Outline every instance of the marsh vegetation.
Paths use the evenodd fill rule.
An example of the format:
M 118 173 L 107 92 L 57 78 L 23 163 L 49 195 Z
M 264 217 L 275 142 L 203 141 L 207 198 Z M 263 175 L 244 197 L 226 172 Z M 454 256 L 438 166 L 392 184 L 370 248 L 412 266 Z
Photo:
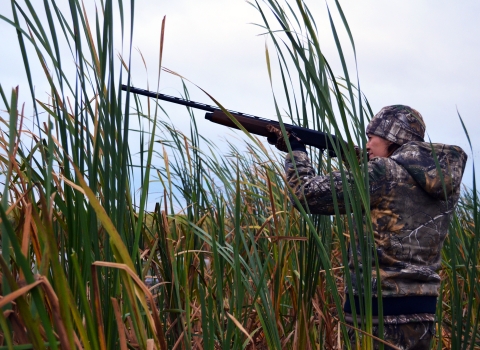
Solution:
M 344 46 L 354 50 L 353 39 L 338 2 L 331 7 L 343 20 L 330 26 L 344 71 L 332 72 L 320 48 L 315 22 L 304 2 L 265 1 L 252 3 L 258 10 L 258 21 L 274 50 L 266 51 L 269 74 L 277 74 L 282 82 L 286 105 L 275 105 L 279 120 L 345 136 L 341 161 L 313 149 L 308 150 L 318 173 L 327 174 L 333 169 L 348 170 L 354 181 L 346 187 L 347 215 L 321 216 L 292 208 L 282 168 L 283 159 L 251 134 L 246 145 L 229 144 L 227 153 L 199 134 L 192 111 L 185 111 L 185 118 L 190 118 L 190 134 L 181 133 L 167 120 L 159 103 L 121 92 L 120 83 L 130 83 L 131 30 L 135 11 L 121 1 L 100 1 L 96 16 L 88 18 L 80 1 L 70 0 L 67 12 L 59 9 L 54 0 L 41 3 L 12 1 L 12 18 L 1 17 L 16 27 L 29 84 L 13 90 L 0 86 L 5 111 L 1 111 L 0 158 L 3 186 L 0 210 L 2 224 L 0 343 L 7 349 L 245 349 L 341 349 L 347 336 L 342 304 L 353 292 L 345 273 L 347 244 L 354 241 L 354 224 L 369 216 L 368 181 L 364 175 L 367 162 L 358 163 L 352 145 L 365 145 L 365 126 L 372 113 L 354 75 L 348 72 L 343 53 Z M 474 181 L 473 188 L 464 190 L 443 249 L 441 296 L 438 303 L 436 349 L 480 349 L 480 265 L 479 202 Z M 33 61 L 40 63 L 51 88 L 48 99 L 36 94 L 29 70 Z M 365 323 L 356 325 L 360 332 L 372 333 L 371 292 L 366 289 L 362 311 Z M 153 211 L 146 211 L 151 181 L 160 182 L 164 193 Z M 366 239 L 359 249 L 366 252 L 373 241 L 370 221 L 356 228 Z M 133 131 L 140 135 L 140 161 L 130 153 L 129 137 Z M 118 58 L 113 39 L 120 34 L 129 55 Z M 364 273 L 370 273 L 376 256 L 363 254 Z M 364 337 L 360 349 L 372 349 L 371 337 Z M 339 42 L 338 30 L 346 31 L 351 41 Z M 32 117 L 25 116 L 23 102 L 32 105 Z M 69 48 L 70 58 L 60 54 L 60 46 Z M 47 22 L 38 20 L 38 11 L 46 14 Z M 75 61 L 74 68 L 65 64 L 66 59 Z M 279 70 L 269 70 L 274 60 Z

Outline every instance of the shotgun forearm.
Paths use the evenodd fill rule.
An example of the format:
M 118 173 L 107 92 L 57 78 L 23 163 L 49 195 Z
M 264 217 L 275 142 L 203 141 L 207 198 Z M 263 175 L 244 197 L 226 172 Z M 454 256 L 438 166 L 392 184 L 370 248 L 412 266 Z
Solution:
M 331 155 L 335 155 L 333 144 L 329 138 L 328 134 L 310 129 L 284 123 L 285 129 L 296 134 L 304 144 L 309 145 L 323 150 L 328 149 Z M 274 126 L 280 129 L 280 123 L 276 121 L 253 116 L 249 116 L 242 114 L 237 114 L 231 113 L 244 128 L 251 133 L 262 136 L 268 137 L 273 135 L 267 130 L 266 126 L 269 124 Z M 231 119 L 226 114 L 219 110 L 211 113 L 206 113 L 205 118 L 215 123 L 234 128 L 239 129 Z M 337 138 L 333 135 L 331 135 L 333 143 L 337 142 Z
M 210 121 L 215 123 L 234 128 L 239 129 L 231 119 L 218 107 L 204 104 L 175 97 L 153 92 L 129 86 L 122 85 L 122 90 L 146 96 L 155 98 L 182 105 L 207 111 L 205 118 Z M 324 150 L 328 150 L 331 156 L 335 156 L 333 144 L 343 142 L 332 134 L 330 139 L 326 133 L 284 123 L 286 130 L 295 133 L 301 140 L 305 144 Z M 279 122 L 234 111 L 228 110 L 245 129 L 251 133 L 265 137 L 274 136 L 265 128 L 269 124 L 280 128 Z

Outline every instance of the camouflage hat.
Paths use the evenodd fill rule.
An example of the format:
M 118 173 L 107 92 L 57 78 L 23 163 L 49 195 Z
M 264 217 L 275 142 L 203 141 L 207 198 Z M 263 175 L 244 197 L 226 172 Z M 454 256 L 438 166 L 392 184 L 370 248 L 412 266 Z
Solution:
M 404 105 L 394 105 L 382 108 L 374 117 L 367 126 L 366 133 L 379 136 L 401 146 L 402 145 L 411 141 L 424 141 L 425 128 L 425 124 L 421 115 L 419 112 L 412 108 Z

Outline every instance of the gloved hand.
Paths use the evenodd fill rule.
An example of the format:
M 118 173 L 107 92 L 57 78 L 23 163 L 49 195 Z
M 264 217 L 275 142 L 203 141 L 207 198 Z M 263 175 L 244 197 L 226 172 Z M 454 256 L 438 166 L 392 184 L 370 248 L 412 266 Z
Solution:
M 281 130 L 278 128 L 270 124 L 269 123 L 266 127 L 268 131 L 273 135 L 267 137 L 267 141 L 281 151 L 288 152 L 288 149 L 284 138 Z M 299 137 L 298 137 L 293 133 L 287 131 L 288 139 L 291 145 L 292 151 L 300 151 L 307 152 L 304 144 Z

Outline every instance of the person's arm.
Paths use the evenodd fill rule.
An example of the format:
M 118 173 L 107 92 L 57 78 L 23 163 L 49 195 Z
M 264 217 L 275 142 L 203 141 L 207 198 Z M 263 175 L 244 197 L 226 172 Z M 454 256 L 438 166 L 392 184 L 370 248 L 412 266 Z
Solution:
M 345 214 L 344 191 L 341 174 L 338 170 L 323 176 L 317 176 L 314 169 L 311 164 L 306 152 L 300 151 L 293 151 L 292 153 L 295 161 L 298 177 L 289 154 L 286 155 L 285 164 L 285 172 L 288 183 L 293 190 L 295 195 L 306 210 L 313 214 L 335 215 L 333 193 L 335 192 L 340 214 Z M 386 158 L 375 158 L 368 163 L 369 188 L 371 205 L 382 199 L 388 191 L 386 188 L 391 181 L 388 162 L 394 162 Z M 346 170 L 346 178 L 349 179 L 349 174 Z M 293 204 L 295 205 L 295 200 L 291 198 Z
M 285 168 L 286 178 L 289 185 L 294 190 L 294 195 L 290 194 L 291 201 L 296 207 L 296 202 L 293 197 L 296 196 L 307 212 L 315 214 L 334 215 L 334 208 L 331 181 L 333 178 L 333 184 L 337 197 L 340 213 L 345 213 L 341 175 L 338 171 L 326 176 L 317 176 L 311 164 L 307 154 L 305 146 L 300 138 L 293 134 L 287 132 L 287 135 L 295 162 L 296 170 L 288 153 L 285 160 Z M 270 144 L 274 144 L 276 148 L 283 152 L 288 152 L 288 148 L 282 134 L 281 130 L 271 125 L 266 126 L 268 130 L 273 135 L 267 139 Z
M 294 158 L 297 172 L 296 172 L 289 154 L 287 154 L 285 161 L 285 171 L 287 180 L 295 195 L 307 212 L 314 214 L 332 215 L 335 214 L 333 196 L 333 188 L 335 191 L 340 213 L 345 214 L 345 208 L 343 196 L 343 189 L 342 180 L 340 172 L 336 172 L 323 176 L 317 176 L 311 164 L 306 152 L 302 151 L 293 151 L 292 153 Z M 293 204 L 295 205 L 295 201 L 291 198 Z
M 345 214 L 344 191 L 341 172 L 337 171 L 331 173 L 323 176 L 317 176 L 309 160 L 305 147 L 300 138 L 287 133 L 295 162 L 295 167 L 289 153 L 286 155 L 285 164 L 285 168 L 286 178 L 289 185 L 293 190 L 294 194 L 306 211 L 315 214 L 331 215 L 335 214 L 334 199 L 334 192 L 340 214 Z M 370 202 L 376 201 L 381 196 L 382 188 L 385 184 L 386 176 L 385 158 L 378 158 L 368 164 L 368 171 L 370 182 Z M 280 150 L 284 152 L 289 152 L 280 130 L 272 126 L 268 126 L 270 132 L 276 135 L 276 138 L 268 139 L 269 143 L 273 144 Z M 356 148 L 357 156 L 361 153 L 360 149 Z M 296 207 L 296 201 L 291 197 L 292 202 Z M 350 177 L 348 172 L 346 172 L 346 179 Z

